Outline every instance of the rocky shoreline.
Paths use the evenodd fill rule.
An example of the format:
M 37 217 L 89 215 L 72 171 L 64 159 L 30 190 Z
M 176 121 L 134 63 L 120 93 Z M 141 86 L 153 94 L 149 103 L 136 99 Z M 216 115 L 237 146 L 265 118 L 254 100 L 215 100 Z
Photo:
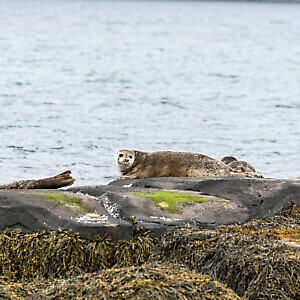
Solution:
M 0 190 L 0 298 L 14 299 L 18 297 L 26 299 L 113 299 L 146 299 L 150 297 L 166 299 L 238 299 L 242 297 L 249 299 L 297 299 L 300 295 L 300 180 L 252 179 L 240 179 L 155 178 L 139 180 L 121 181 L 107 185 L 70 188 L 66 190 Z

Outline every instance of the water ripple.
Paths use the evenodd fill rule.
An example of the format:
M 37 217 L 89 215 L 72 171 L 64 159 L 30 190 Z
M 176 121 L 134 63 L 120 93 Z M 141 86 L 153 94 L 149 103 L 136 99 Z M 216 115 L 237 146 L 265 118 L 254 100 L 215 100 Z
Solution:
M 0 1 L 0 104 L 0 159 L 1 163 L 0 183 L 21 179 L 50 176 L 71 167 L 78 185 L 106 183 L 119 175 L 114 162 L 114 153 L 120 148 L 129 148 L 150 151 L 163 150 L 186 151 L 205 153 L 218 159 L 225 155 L 234 155 L 252 163 L 259 172 L 271 177 L 299 177 L 299 160 L 300 130 L 299 105 L 300 43 L 299 37 L 300 19 L 300 5 L 292 4 L 186 1 L 52 1 L 34 0 L 30 5 L 25 1 Z

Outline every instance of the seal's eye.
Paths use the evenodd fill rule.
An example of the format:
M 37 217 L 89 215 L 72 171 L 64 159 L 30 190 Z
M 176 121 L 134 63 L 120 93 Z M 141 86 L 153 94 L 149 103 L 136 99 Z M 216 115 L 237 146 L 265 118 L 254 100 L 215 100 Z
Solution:
M 132 159 L 132 155 L 129 155 L 129 158 Z
M 119 157 L 123 157 L 124 155 L 123 154 L 119 154 Z

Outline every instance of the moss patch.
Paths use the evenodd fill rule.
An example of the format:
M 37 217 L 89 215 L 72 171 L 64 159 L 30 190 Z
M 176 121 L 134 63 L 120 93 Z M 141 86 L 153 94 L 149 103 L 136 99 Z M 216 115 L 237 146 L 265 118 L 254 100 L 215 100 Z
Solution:
M 186 205 L 192 202 L 198 203 L 202 203 L 207 202 L 211 199 L 199 197 L 195 195 L 189 194 L 182 194 L 174 192 L 168 191 L 154 191 L 144 194 L 134 194 L 134 196 L 146 198 L 153 200 L 154 204 L 164 210 L 166 210 L 171 213 L 183 214 L 182 213 L 182 211 L 176 205 L 180 204 Z
M 91 212 L 82 202 L 82 198 L 68 195 L 63 194 L 49 193 L 41 193 L 39 194 L 45 197 L 52 202 L 69 206 L 79 209 L 83 212 Z

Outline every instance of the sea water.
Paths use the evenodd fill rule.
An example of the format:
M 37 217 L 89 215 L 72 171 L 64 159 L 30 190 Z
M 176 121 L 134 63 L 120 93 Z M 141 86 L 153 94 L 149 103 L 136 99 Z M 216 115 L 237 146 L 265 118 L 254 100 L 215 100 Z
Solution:
M 67 169 L 72 169 L 77 185 L 105 184 L 119 175 L 114 162 L 114 154 L 120 147 L 145 151 L 171 150 L 203 153 L 218 159 L 225 155 L 233 155 L 254 165 L 259 173 L 276 178 L 294 178 L 300 176 L 300 4 L 182 1 L 107 1 L 85 0 L 0 0 L 0 184 L 22 179 L 37 178 L 54 175 Z

